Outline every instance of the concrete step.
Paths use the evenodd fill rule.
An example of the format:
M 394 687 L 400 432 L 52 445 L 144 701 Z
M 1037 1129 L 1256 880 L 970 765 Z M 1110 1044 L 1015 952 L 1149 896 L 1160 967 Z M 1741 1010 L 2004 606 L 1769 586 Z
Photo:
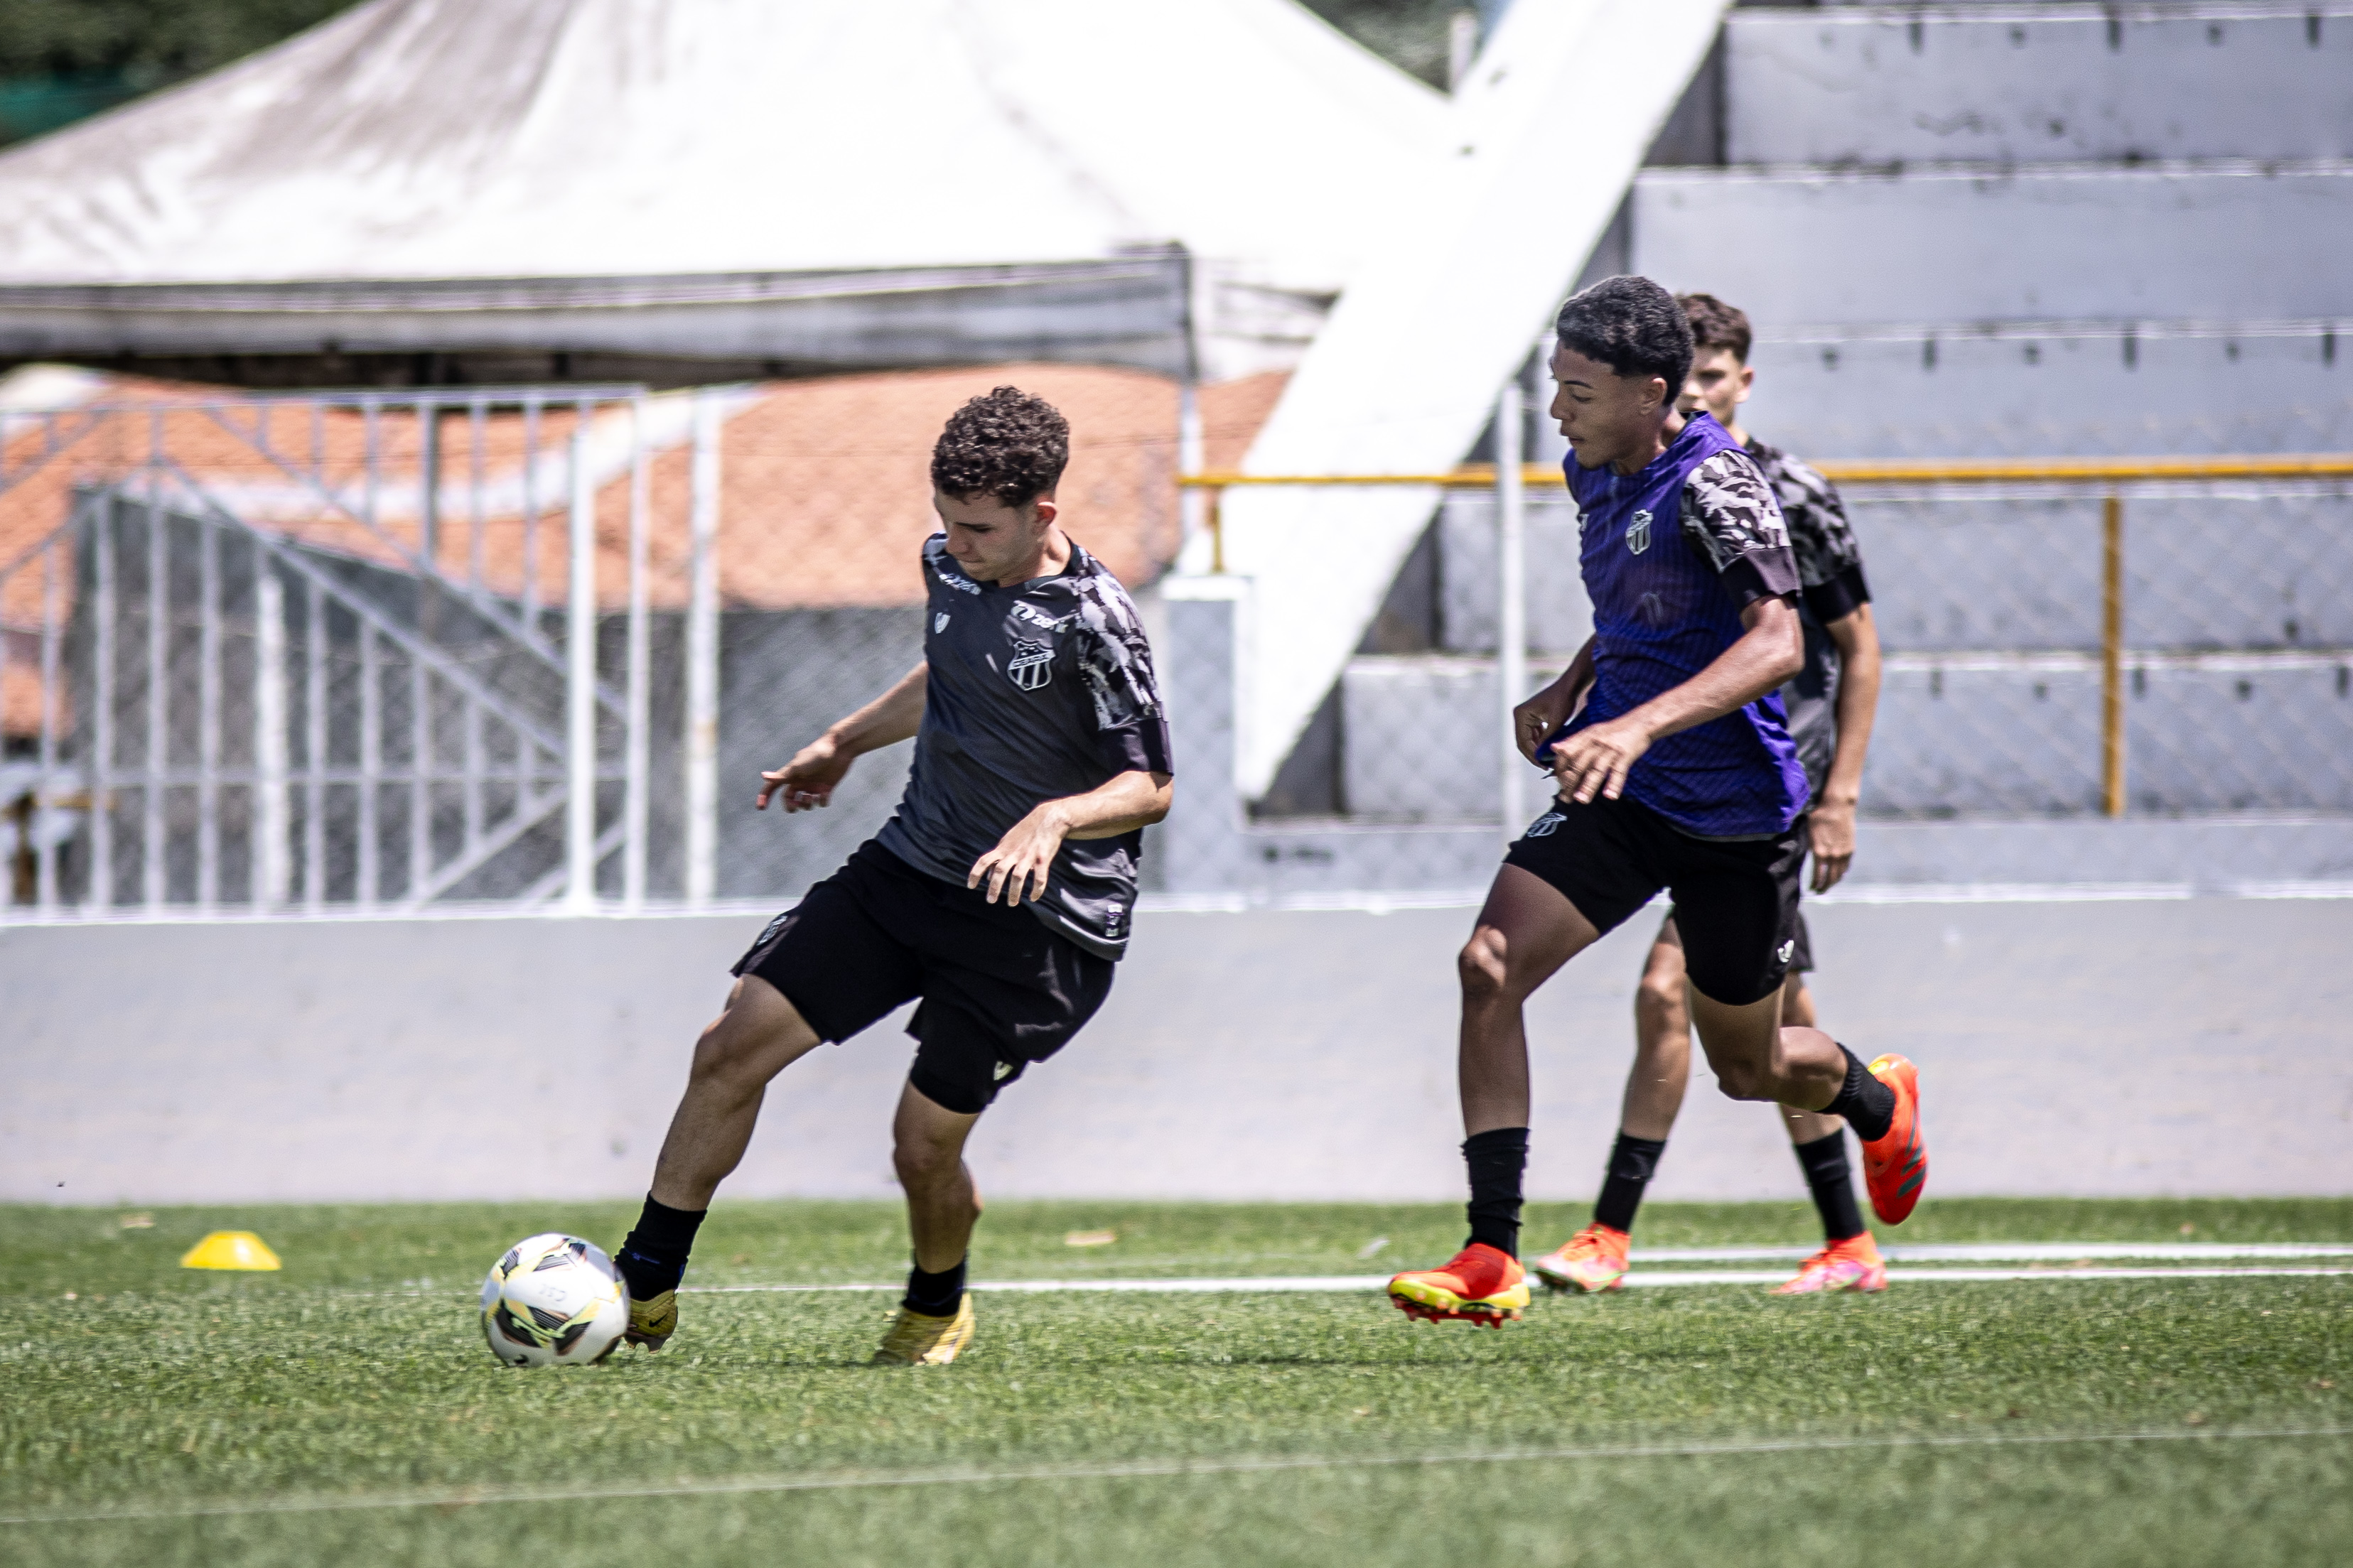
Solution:
M 2217 454 L 2353 451 L 2353 298 L 2348 298 L 2342 322 L 2009 324 L 1996 330 L 1929 325 L 1827 332 L 1794 342 L 1760 316 L 1765 335 L 1752 353 L 1758 383 L 1743 418 L 1778 445 L 1820 457 Z
M 1886 173 L 1648 170 L 1637 181 L 1631 201 L 1630 268 L 1678 289 L 1704 289 L 1741 305 L 1764 330 L 1787 334 L 1797 325 L 2044 321 L 2321 321 L 2353 315 L 2353 163 L 1993 169 L 1948 165 Z
M 1894 657 L 1888 664 L 1864 784 L 1865 810 L 1878 816 L 1918 817 L 1966 814 L 2019 816 L 2097 813 L 2102 803 L 2101 665 L 2095 653 L 1956 652 Z M 2353 813 L 2353 647 L 2263 654 L 2133 654 L 2126 662 L 2127 796 L 2134 811 L 2165 813 L 2271 811 Z M 1342 809 L 1353 820 L 1405 823 L 1496 820 L 1500 788 L 1493 660 L 1435 656 L 1366 656 L 1352 661 L 1342 679 Z M 1557 666 L 1531 668 L 1531 689 L 1556 676 Z M 1532 805 L 1542 794 L 1534 777 L 1523 795 Z
M 2353 9 L 2315 4 L 2307 6 L 2179 5 L 2007 5 L 1975 16 L 1968 6 L 1852 6 L 1802 11 L 1744 10 L 1732 16 L 1725 33 L 1725 151 L 1734 163 L 1840 164 L 1961 160 L 2009 163 L 2233 158 L 2273 159 L 2353 158 Z
M 1846 496 L 1874 596 L 1874 620 L 1890 652 L 2094 650 L 2102 644 L 2102 502 L 2096 496 L 2027 499 L 1965 490 L 1905 498 L 1858 486 Z M 2137 496 L 2125 502 L 2125 641 L 2127 648 L 2277 651 L 2353 646 L 2353 555 L 2343 545 L 2353 528 L 2353 493 L 2256 495 L 2241 492 Z M 1488 655 L 1496 648 L 1495 535 L 1492 496 L 1467 491 L 1448 497 L 1437 524 L 1435 647 L 1449 654 Z M 1531 646 L 1566 657 L 1590 631 L 1590 613 L 1578 574 L 1578 529 L 1573 505 L 1559 492 L 1532 494 L 1526 524 Z

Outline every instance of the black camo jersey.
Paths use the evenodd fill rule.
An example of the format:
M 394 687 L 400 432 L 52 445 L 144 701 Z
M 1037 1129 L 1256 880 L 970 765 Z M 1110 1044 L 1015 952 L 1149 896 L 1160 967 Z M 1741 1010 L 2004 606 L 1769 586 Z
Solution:
M 1168 734 L 1149 647 L 1134 605 L 1118 580 L 1075 542 L 1064 572 L 1009 586 L 976 583 L 962 571 L 939 534 L 925 542 L 927 697 L 907 788 L 897 812 L 877 837 L 882 846 L 919 870 L 963 887 L 975 862 L 1043 801 L 1083 794 L 1130 770 L 1173 773 Z M 1043 900 L 1025 905 L 1059 933 L 1103 958 L 1123 954 L 1132 925 L 1141 833 L 1108 838 L 1065 842 L 1056 856 Z
M 1806 668 L 1782 689 L 1788 726 L 1815 797 L 1820 797 L 1835 749 L 1835 707 L 1840 674 L 1838 648 L 1823 627 L 1871 601 L 1860 551 L 1837 489 L 1826 477 L 1792 455 L 1751 437 L 1745 445 L 1778 498 L 1800 577 L 1799 608 L 1806 646 Z

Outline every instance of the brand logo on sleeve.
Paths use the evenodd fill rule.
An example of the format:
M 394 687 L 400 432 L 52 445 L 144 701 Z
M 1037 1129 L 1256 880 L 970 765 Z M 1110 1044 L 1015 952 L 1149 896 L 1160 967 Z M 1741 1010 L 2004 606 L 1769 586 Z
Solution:
M 1016 688 L 1029 691 L 1038 690 L 1048 685 L 1051 679 L 1053 649 L 1050 644 L 1026 639 L 1017 641 L 1006 673 Z
M 1653 514 L 1648 510 L 1636 510 L 1625 533 L 1625 542 L 1630 553 L 1640 554 L 1649 549 Z

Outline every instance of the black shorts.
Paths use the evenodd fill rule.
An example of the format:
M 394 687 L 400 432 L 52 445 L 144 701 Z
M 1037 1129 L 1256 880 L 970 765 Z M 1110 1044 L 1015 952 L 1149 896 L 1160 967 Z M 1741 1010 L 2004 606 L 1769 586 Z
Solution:
M 1116 965 L 1055 933 L 1025 907 L 986 902 L 981 893 L 930 877 L 870 839 L 833 876 L 814 885 L 799 905 L 773 920 L 732 973 L 757 975 L 776 988 L 826 1042 L 846 1041 L 912 998 L 922 998 L 907 1029 L 919 1043 L 909 1079 L 918 1090 L 948 1110 L 976 1115 L 1029 1064 L 1051 1057 L 1092 1016 L 1108 995 Z
M 1663 889 L 1672 893 L 1690 983 L 1702 994 L 1728 1006 L 1753 1004 L 1778 988 L 1796 952 L 1799 873 L 1807 848 L 1801 826 L 1769 839 L 1732 841 L 1701 839 L 1678 831 L 1651 809 L 1624 798 L 1578 805 L 1556 802 L 1509 849 L 1504 861 L 1536 875 L 1560 891 L 1599 931 L 1606 933 L 1630 918 Z
M 1792 952 L 1785 967 L 1788 973 L 1801 974 L 1811 973 L 1816 966 L 1810 952 L 1810 928 L 1800 907 L 1794 914 L 1791 932 Z M 1671 904 L 1662 929 L 1662 935 L 1666 926 L 1676 921 L 1677 911 Z

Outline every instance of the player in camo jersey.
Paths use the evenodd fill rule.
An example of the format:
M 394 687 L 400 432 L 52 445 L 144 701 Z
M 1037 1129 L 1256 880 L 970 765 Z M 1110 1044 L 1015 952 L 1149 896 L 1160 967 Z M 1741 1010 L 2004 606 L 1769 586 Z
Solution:
M 1678 301 L 1649 279 L 1605 279 L 1568 300 L 1556 319 L 1552 413 L 1570 447 L 1563 475 L 1579 510 L 1580 568 L 1595 630 L 1559 679 L 1514 709 L 1514 744 L 1556 778 L 1556 798 L 1508 850 L 1458 963 L 1462 998 L 1458 1061 L 1472 1234 L 1453 1260 L 1392 1279 L 1391 1300 L 1413 1317 L 1496 1324 L 1519 1315 L 1529 1296 L 1517 1248 L 1531 1094 L 1524 1003 L 1554 972 L 1666 890 L 1675 899 L 1694 1025 L 1720 1085 L 1732 1097 L 1807 1107 L 1845 1118 L 1863 1141 L 1866 1182 L 1877 1214 L 1892 1224 L 1909 1215 L 1927 1179 L 1915 1068 L 1892 1053 L 1866 1064 L 1820 1030 L 1785 1022 L 1781 1004 L 1794 938 L 1809 787 L 1778 689 L 1805 668 L 1799 576 L 1777 498 L 1757 461 L 1707 410 L 1677 408 L 1695 359 L 1692 330 Z
M 1856 808 L 1880 679 L 1880 652 L 1861 554 L 1834 485 L 1811 467 L 1741 429 L 1736 414 L 1754 386 L 1751 327 L 1745 314 L 1707 294 L 1679 296 L 1695 339 L 1694 363 L 1681 406 L 1712 413 L 1764 471 L 1779 501 L 1802 584 L 1798 602 L 1806 644 L 1806 668 L 1781 691 L 1789 726 L 1813 800 L 1805 825 L 1815 892 L 1825 891 L 1843 877 L 1853 855 Z M 1625 1088 L 1621 1123 L 1591 1225 L 1535 1268 L 1555 1289 L 1618 1289 L 1626 1271 L 1630 1226 L 1683 1101 L 1689 1070 L 1691 1026 L 1685 954 L 1676 920 L 1671 911 L 1648 955 L 1636 1002 L 1637 1056 Z M 1841 1121 L 1837 1116 L 1785 1105 L 1779 1108 L 1823 1225 L 1826 1243 L 1776 1293 L 1884 1289 L 1885 1267 L 1855 1203 Z M 1812 966 L 1809 932 L 1799 913 L 1781 1007 L 1784 1023 L 1813 1026 L 1818 1015 L 1804 975 Z
M 973 1126 L 1001 1089 L 1064 1046 L 1105 1001 L 1132 927 L 1141 829 L 1166 816 L 1172 787 L 1168 733 L 1145 633 L 1124 586 L 1060 528 L 1054 490 L 1068 457 L 1069 426 L 1052 406 L 1008 385 L 969 402 L 951 418 L 933 454 L 934 504 L 944 526 L 921 552 L 927 599 L 923 660 L 890 690 L 762 778 L 758 806 L 779 795 L 787 813 L 826 805 L 857 756 L 912 738 L 916 748 L 906 790 L 895 816 L 797 906 L 773 920 L 740 962 L 725 1011 L 703 1034 L 638 1225 L 615 1258 L 631 1289 L 630 1341 L 656 1351 L 678 1328 L 675 1292 L 711 1197 L 744 1152 L 770 1080 L 820 1044 L 848 1040 L 911 1000 L 919 1002 L 907 1028 L 919 1042 L 893 1121 L 894 1166 L 908 1205 L 914 1262 L 899 1314 L 873 1361 L 943 1365 L 970 1342 L 975 1317 L 965 1287 L 967 1247 L 981 1205 L 961 1151 Z

